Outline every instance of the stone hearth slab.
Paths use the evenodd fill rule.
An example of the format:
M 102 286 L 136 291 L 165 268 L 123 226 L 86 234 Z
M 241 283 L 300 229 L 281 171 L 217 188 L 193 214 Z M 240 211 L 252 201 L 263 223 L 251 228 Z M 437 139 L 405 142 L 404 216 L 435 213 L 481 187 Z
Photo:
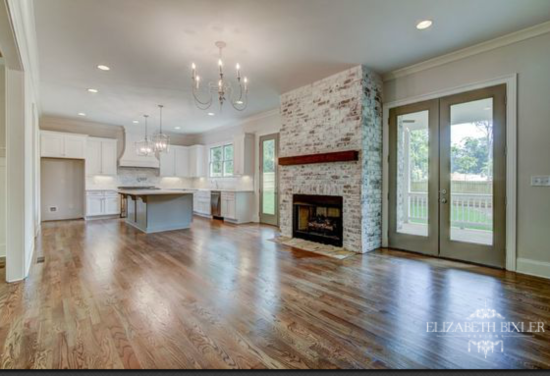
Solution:
M 281 236 L 271 239 L 271 241 L 284 245 L 332 258 L 342 260 L 352 256 L 356 255 L 357 253 L 349 251 L 344 248 L 327 245 L 318 243 L 296 238 L 292 238 L 283 236 Z

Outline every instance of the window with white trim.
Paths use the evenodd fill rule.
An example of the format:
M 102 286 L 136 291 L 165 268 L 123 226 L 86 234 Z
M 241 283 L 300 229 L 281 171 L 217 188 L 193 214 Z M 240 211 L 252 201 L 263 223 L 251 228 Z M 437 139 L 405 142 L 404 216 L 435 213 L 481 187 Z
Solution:
M 209 177 L 229 177 L 233 176 L 233 144 L 226 144 L 224 145 L 215 146 L 210 148 L 209 157 Z

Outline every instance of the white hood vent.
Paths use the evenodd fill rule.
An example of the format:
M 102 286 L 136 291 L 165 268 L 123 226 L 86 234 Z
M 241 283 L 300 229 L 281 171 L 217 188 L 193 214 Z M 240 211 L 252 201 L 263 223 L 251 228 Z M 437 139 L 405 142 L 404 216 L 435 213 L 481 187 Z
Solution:
M 137 130 L 131 130 L 125 127 L 125 141 L 124 152 L 122 156 L 119 161 L 119 167 L 130 167 L 153 168 L 159 168 L 160 166 L 159 160 L 154 156 L 143 156 L 137 155 L 135 149 L 135 145 L 137 141 L 142 141 L 144 136 L 142 132 L 138 132 Z

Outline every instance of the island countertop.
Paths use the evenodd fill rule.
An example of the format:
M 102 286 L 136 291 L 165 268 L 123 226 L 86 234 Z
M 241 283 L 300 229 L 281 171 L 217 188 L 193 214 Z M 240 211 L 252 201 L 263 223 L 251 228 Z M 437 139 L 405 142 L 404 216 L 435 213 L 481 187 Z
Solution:
M 121 189 L 117 190 L 119 194 L 133 196 L 146 196 L 169 195 L 191 195 L 195 192 L 191 190 L 177 189 L 156 189 L 130 190 L 126 190 Z

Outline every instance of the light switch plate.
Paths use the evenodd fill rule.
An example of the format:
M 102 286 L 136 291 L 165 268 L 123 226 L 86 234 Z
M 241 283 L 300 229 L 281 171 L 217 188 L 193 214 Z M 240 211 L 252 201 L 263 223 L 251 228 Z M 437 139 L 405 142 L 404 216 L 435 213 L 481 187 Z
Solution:
M 531 186 L 538 187 L 550 187 L 550 176 L 532 176 L 531 179 Z

